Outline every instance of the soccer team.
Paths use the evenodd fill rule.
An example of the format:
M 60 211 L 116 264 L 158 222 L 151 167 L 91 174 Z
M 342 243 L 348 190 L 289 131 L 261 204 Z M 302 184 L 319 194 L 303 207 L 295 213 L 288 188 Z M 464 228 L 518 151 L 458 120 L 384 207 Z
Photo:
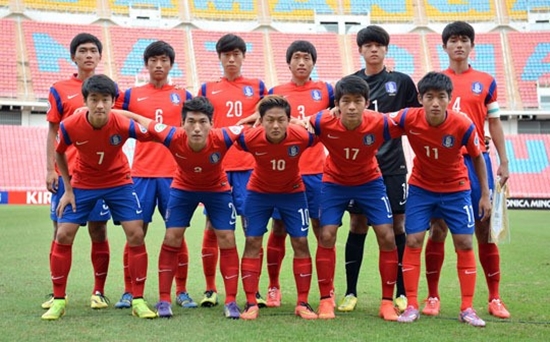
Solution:
M 450 229 L 457 256 L 457 269 L 462 299 L 459 320 L 474 326 L 486 326 L 471 306 L 477 277 L 472 237 L 476 232 L 479 254 L 489 289 L 488 313 L 498 318 L 511 317 L 499 296 L 500 268 L 498 247 L 488 242 L 493 176 L 484 140 L 486 119 L 500 162 L 497 172 L 501 184 L 508 180 L 508 167 L 494 78 L 471 68 L 467 60 L 474 46 L 475 30 L 464 21 L 447 24 L 442 34 L 443 48 L 449 57 L 449 69 L 424 75 L 417 88 L 409 76 L 384 67 L 391 37 L 382 27 L 371 25 L 357 33 L 357 47 L 367 66 L 333 85 L 309 79 L 318 57 L 314 45 L 302 40 L 291 43 L 285 58 L 291 72 L 291 81 L 268 90 L 261 80 L 242 77 L 241 68 L 246 56 L 246 44 L 241 37 L 229 33 L 220 38 L 215 46 L 224 74 L 219 80 L 202 84 L 197 97 L 167 81 L 176 56 L 172 47 L 162 40 L 151 43 L 144 52 L 144 64 L 151 76 L 148 84 L 127 89 L 120 97 L 117 85 L 105 75 L 93 75 L 102 55 L 102 44 L 96 37 L 82 32 L 71 41 L 70 54 L 79 71 L 69 79 L 53 84 L 49 96 L 47 152 L 47 188 L 53 193 L 51 215 L 55 230 L 49 258 L 54 294 L 43 305 L 43 319 L 55 320 L 64 315 L 68 299 L 65 290 L 71 265 L 72 243 L 79 226 L 87 224 L 92 243 L 91 256 L 95 278 L 90 307 L 97 309 L 109 307 L 103 291 L 110 257 L 105 224 L 111 218 L 125 230 L 127 241 L 124 251 L 124 293 L 115 308 L 131 308 L 134 315 L 141 318 L 172 317 L 172 281 L 176 281 L 176 305 L 186 308 L 218 305 L 216 275 L 218 260 L 225 288 L 225 317 L 256 320 L 262 306 L 281 306 L 280 268 L 285 254 L 285 240 L 288 233 L 294 253 L 293 268 L 297 292 L 295 314 L 304 319 L 333 319 L 335 311 L 353 311 L 357 303 L 357 284 L 368 226 L 372 226 L 378 243 L 382 295 L 379 312 L 384 321 L 413 322 L 419 318 L 418 288 L 422 249 L 426 230 L 430 231 L 425 258 L 429 294 L 421 313 L 425 315 L 439 315 L 438 280 L 443 261 L 446 232 Z M 184 236 L 198 203 L 203 203 L 207 217 L 203 240 L 202 257 L 206 286 L 203 299 L 197 304 L 187 293 L 188 252 Z M 142 298 L 148 263 L 144 238 L 157 206 L 167 226 L 158 261 L 159 300 L 153 312 Z M 336 233 L 346 210 L 350 212 L 350 228 L 345 250 L 347 290 L 337 306 L 334 291 Z M 310 222 L 318 242 L 315 259 L 320 295 L 319 307 L 316 313 L 308 302 L 313 266 L 307 239 Z M 270 217 L 273 225 L 267 243 L 268 294 L 263 300 L 258 288 L 264 251 L 262 242 Z M 240 264 L 234 233 L 237 217 L 241 215 L 246 241 Z M 401 136 L 406 135 L 416 156 L 409 182 Z M 138 140 L 131 170 L 121 147 L 129 137 Z M 246 304 L 242 312 L 236 302 L 239 275 L 246 295 Z M 258 121 L 257 127 L 239 125 Z

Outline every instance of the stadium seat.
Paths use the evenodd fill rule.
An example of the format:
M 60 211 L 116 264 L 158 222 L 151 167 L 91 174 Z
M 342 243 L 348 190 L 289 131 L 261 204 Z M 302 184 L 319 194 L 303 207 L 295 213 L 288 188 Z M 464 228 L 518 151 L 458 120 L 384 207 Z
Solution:
M 274 21 L 285 21 L 308 22 L 314 22 L 314 13 L 326 15 L 339 14 L 339 6 L 338 1 L 330 0 L 276 0 L 272 1 L 269 1 L 269 13 Z
M 130 6 L 145 8 L 160 8 L 162 16 L 167 17 L 179 17 L 180 13 L 180 1 L 174 0 L 108 0 L 110 9 L 113 14 L 117 15 L 128 15 Z
M 0 97 L 14 98 L 18 96 L 17 91 L 17 64 L 18 58 L 16 45 L 14 37 L 16 37 L 15 22 L 10 19 L 2 19 L 0 22 L 0 29 L 3 33 L 0 37 L 0 46 L 3 46 L 0 50 L 0 68 L 3 74 L 2 81 L 0 84 Z
M 508 108 L 508 102 L 507 83 L 505 72 L 504 63 L 503 50 L 499 33 L 478 33 L 475 37 L 475 48 L 470 56 L 470 64 L 478 70 L 488 73 L 494 77 L 497 83 L 498 89 L 498 101 L 501 108 Z M 443 70 L 448 68 L 448 55 L 443 51 L 441 38 L 441 34 L 428 34 L 426 37 L 430 58 L 431 65 L 434 70 Z
M 61 12 L 93 13 L 97 12 L 97 0 L 57 0 L 23 0 L 24 8 L 29 9 L 46 11 Z
M 258 1 L 254 0 L 192 0 L 190 3 L 191 14 L 193 18 L 199 19 L 216 20 L 224 19 L 225 20 L 244 21 L 255 20 L 258 18 L 258 12 L 257 5 Z
M 550 52 L 550 32 L 531 32 L 527 33 L 515 32 L 511 32 L 507 34 L 512 49 L 511 54 L 514 66 L 516 79 L 524 108 L 539 108 L 539 103 L 537 93 L 537 82 L 543 84 L 550 84 L 550 62 L 548 59 Z
M 442 1 L 422 0 L 422 3 L 425 9 L 428 21 L 439 22 L 450 22 L 456 20 L 464 20 L 470 22 L 496 22 L 496 18 L 495 1 L 491 0 L 465 1 Z
M 341 2 L 343 5 L 343 14 L 350 15 L 364 15 L 370 13 L 370 18 L 372 23 L 379 23 L 381 24 L 391 22 L 412 22 L 414 18 L 413 0 L 400 0 L 396 1 L 378 0 L 350 0 Z
M 171 71 L 170 76 L 172 83 L 185 87 L 188 83 L 186 77 L 187 73 L 186 68 L 188 59 L 186 54 L 187 44 L 185 37 L 184 31 L 177 29 L 164 30 L 162 29 L 147 29 L 127 28 L 114 26 L 109 29 L 112 45 L 112 61 L 114 64 L 115 75 L 113 75 L 121 89 L 124 90 L 134 85 L 137 76 L 143 75 L 147 80 L 148 73 L 144 65 L 143 54 L 146 47 L 151 43 L 157 40 L 163 40 L 170 44 L 174 49 L 176 53 L 176 59 Z
M 505 0 L 507 14 L 510 19 L 514 21 L 524 21 L 528 19 L 528 11 L 548 13 L 550 12 L 550 3 L 546 0 Z

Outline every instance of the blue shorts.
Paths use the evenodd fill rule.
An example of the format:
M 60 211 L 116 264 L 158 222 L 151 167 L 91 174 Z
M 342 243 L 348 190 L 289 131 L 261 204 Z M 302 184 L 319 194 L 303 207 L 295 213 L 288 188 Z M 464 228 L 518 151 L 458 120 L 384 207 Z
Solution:
M 114 221 L 119 222 L 138 220 L 142 220 L 142 209 L 137 195 L 132 184 L 125 185 L 101 189 L 81 189 L 73 188 L 76 204 L 76 212 L 72 212 L 72 207 L 69 205 L 65 207 L 62 218 L 57 221 L 61 223 L 67 222 L 80 224 L 87 219 L 99 200 L 104 200 L 109 207 Z
M 88 221 L 97 222 L 102 222 L 107 221 L 111 219 L 111 215 L 108 207 L 102 199 L 101 199 L 96 202 L 87 219 L 80 223 L 83 227 Z M 58 180 L 58 187 L 57 192 L 52 194 L 51 198 L 50 215 L 51 220 L 58 223 L 58 218 L 56 212 L 57 207 L 60 199 L 65 191 L 63 180 L 61 175 Z
M 386 189 L 382 177 L 364 184 L 355 186 L 347 186 L 324 182 L 321 190 L 320 213 L 320 222 L 321 226 L 330 225 L 341 225 L 342 217 L 350 201 L 354 199 L 354 202 L 368 218 L 371 225 L 393 224 L 393 216 L 391 211 L 390 202 L 386 194 Z
M 262 236 L 267 230 L 267 224 L 275 208 L 277 208 L 285 225 L 286 230 L 289 235 L 294 238 L 303 237 L 307 236 L 309 227 L 309 217 L 306 197 L 305 192 L 301 192 L 288 194 L 271 194 L 248 191 L 245 204 L 245 210 L 246 224 L 245 235 L 255 237 Z
M 452 234 L 473 234 L 475 225 L 471 201 L 471 190 L 448 193 L 439 193 L 428 191 L 413 185 L 409 185 L 409 195 L 406 206 L 406 212 L 405 228 L 406 234 L 411 234 L 425 231 L 430 228 L 430 222 L 431 218 L 440 218 L 444 219 Z
M 479 201 L 481 197 L 481 189 L 479 181 L 474 166 L 472 158 L 468 155 L 464 155 L 464 162 L 468 170 L 468 174 L 470 182 L 471 188 L 471 200 L 473 208 L 474 213 L 476 220 L 480 219 L 482 216 L 479 212 Z M 482 153 L 486 164 L 488 185 L 489 187 L 491 200 L 494 189 L 494 180 L 491 161 L 489 153 Z
M 236 212 L 233 204 L 230 191 L 222 192 L 202 192 L 188 191 L 172 188 L 171 189 L 165 221 L 166 228 L 185 227 L 189 227 L 192 216 L 199 203 L 203 203 L 206 209 L 210 213 L 209 218 L 214 228 L 220 230 L 235 230 Z
M 244 205 L 246 198 L 247 192 L 246 188 L 252 172 L 252 170 L 248 170 L 244 171 L 226 171 L 228 181 L 232 188 L 231 193 L 232 197 L 232 201 L 235 207 L 237 215 L 242 216 L 244 212 Z M 209 216 L 206 207 L 203 212 L 205 216 Z
M 168 203 L 170 191 L 170 186 L 172 182 L 173 178 L 156 178 L 134 177 L 133 179 L 135 191 L 138 195 L 143 211 L 143 218 L 144 222 L 148 223 L 152 222 L 152 218 L 154 214 L 154 211 L 157 206 L 164 220 Z
M 309 211 L 309 217 L 312 219 L 319 219 L 319 203 L 321 195 L 322 178 L 322 174 L 311 174 L 309 175 L 302 175 L 302 179 L 305 185 L 306 191 L 307 203 Z M 274 209 L 272 217 L 275 219 L 281 219 L 280 213 L 279 213 L 277 208 Z

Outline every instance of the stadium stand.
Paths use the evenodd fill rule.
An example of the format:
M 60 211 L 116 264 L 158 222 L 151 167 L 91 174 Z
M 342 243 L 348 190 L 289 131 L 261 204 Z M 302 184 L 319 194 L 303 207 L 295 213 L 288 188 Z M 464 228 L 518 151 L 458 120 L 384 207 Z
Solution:
M 490 22 L 496 22 L 495 0 L 461 1 L 444 1 L 422 0 L 428 21 L 449 22 L 456 20 L 460 17 L 471 22 L 479 21 Z
M 0 125 L 0 154 L 2 157 L 2 163 L 0 163 L 0 178 L 1 180 L 0 189 L 5 191 L 16 190 L 45 190 L 45 185 L 44 181 L 46 167 L 45 142 L 46 141 L 47 129 L 43 127 L 3 126 Z
M 370 14 L 371 23 L 378 23 L 382 24 L 390 22 L 412 22 L 414 19 L 414 0 L 400 0 L 396 1 L 378 0 L 342 0 L 343 14 L 348 15 L 361 15 Z
M 387 67 L 410 75 L 415 82 L 419 81 L 427 71 L 426 67 L 422 63 L 423 58 L 422 51 L 422 43 L 421 36 L 417 34 L 412 33 L 410 34 L 392 34 L 390 40 L 390 44 L 386 58 L 385 63 Z M 354 63 L 354 70 L 365 68 L 365 62 L 361 55 L 357 52 L 356 35 L 350 35 L 348 40 L 352 47 L 351 51 L 353 51 L 355 55 L 353 59 Z
M 97 12 L 98 4 L 98 0 L 30 0 L 23 0 L 24 5 L 25 9 L 59 12 L 89 13 L 93 13 Z
M 505 69 L 503 61 L 503 50 L 501 41 L 501 37 L 499 33 L 480 33 L 475 35 L 475 48 L 470 56 L 470 64 L 476 69 L 490 74 L 495 78 L 498 86 L 498 101 L 501 108 L 507 108 L 508 104 L 507 100 L 509 97 L 507 93 Z M 441 34 L 427 34 L 426 39 L 428 44 L 429 54 L 431 58 L 431 65 L 434 70 L 445 70 L 448 66 L 448 57 L 442 47 Z
M 511 48 L 511 54 L 515 71 L 516 80 L 519 88 L 519 91 L 524 108 L 539 108 L 539 102 L 537 92 L 537 83 L 545 86 L 550 87 L 550 32 L 532 32 L 528 33 L 516 32 L 511 32 L 507 34 Z
M 142 8 L 160 8 L 162 16 L 169 17 L 178 17 L 180 14 L 180 1 L 174 0 L 109 0 L 109 5 L 111 12 L 115 15 L 128 15 L 130 6 Z
M 514 21 L 523 21 L 527 20 L 528 14 L 529 11 L 536 12 L 550 12 L 550 2 L 547 0 L 505 0 L 507 14 L 510 19 Z
M 0 68 L 3 73 L 2 82 L 0 82 L 0 97 L 4 97 L 13 98 L 17 97 L 17 60 L 17 52 L 16 43 L 14 37 L 16 37 L 15 26 L 15 21 L 8 19 L 0 20 L 0 29 L 3 34 L 0 37 L 0 46 L 3 46 L 0 50 Z M 9 74 L 9 78 L 5 76 Z
M 314 20 L 314 13 L 326 15 L 339 14 L 339 0 L 274 0 L 269 2 L 269 12 L 272 19 L 276 21 L 313 22 Z
M 245 21 L 258 19 L 258 11 L 257 0 L 190 0 L 190 9 L 193 18 L 200 19 L 205 19 L 216 20 L 220 18 L 224 18 L 224 20 Z
M 29 63 L 34 94 L 37 99 L 47 99 L 50 86 L 55 82 L 67 78 L 76 71 L 76 68 L 71 60 L 70 55 L 69 46 L 72 39 L 76 34 L 83 32 L 87 32 L 95 35 L 104 43 L 102 31 L 100 26 L 92 25 L 72 25 L 54 24 L 30 21 L 22 22 Z M 104 73 L 104 65 L 105 61 L 98 66 L 97 73 Z M 105 50 L 103 54 L 105 57 Z
M 335 84 L 334 83 L 341 78 L 344 73 L 342 68 L 343 64 L 342 54 L 333 52 L 339 50 L 338 36 L 335 34 L 288 34 L 273 32 L 269 34 L 269 36 L 272 49 L 277 79 L 277 84 L 288 82 L 291 76 L 286 61 L 286 51 L 291 42 L 297 40 L 306 40 L 311 42 L 316 48 L 318 56 L 316 66 L 312 74 L 312 79 L 316 80 L 318 79 Z
M 198 79 L 202 83 L 218 79 L 223 73 L 216 51 L 215 47 L 217 40 L 228 32 L 218 32 L 195 30 L 191 30 L 192 35 L 194 54 Z M 259 78 L 265 81 L 266 75 L 266 67 L 267 63 L 264 42 L 264 34 L 257 32 L 242 32 L 238 34 L 246 41 L 247 45 L 246 59 L 243 63 L 242 72 L 245 77 L 250 78 Z
M 143 54 L 146 47 L 155 40 L 163 40 L 172 45 L 176 53 L 176 58 L 170 74 L 171 83 L 184 86 L 187 84 L 186 75 L 187 56 L 186 51 L 187 43 L 185 37 L 184 31 L 176 29 L 169 30 L 126 28 L 114 26 L 109 28 L 112 46 L 112 61 L 114 64 L 114 77 L 122 91 L 132 86 L 138 81 L 148 81 L 148 73 L 144 65 Z

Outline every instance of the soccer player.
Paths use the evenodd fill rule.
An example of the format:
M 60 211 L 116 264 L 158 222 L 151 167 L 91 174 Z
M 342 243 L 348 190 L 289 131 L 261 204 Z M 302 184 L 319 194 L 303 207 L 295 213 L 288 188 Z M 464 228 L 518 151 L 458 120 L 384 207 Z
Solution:
M 448 108 L 465 113 L 475 124 L 477 133 L 481 140 L 485 135 L 484 122 L 488 121 L 489 132 L 498 154 L 500 164 L 496 174 L 500 178 L 500 182 L 503 186 L 509 178 L 508 161 L 506 152 L 504 135 L 500 118 L 500 112 L 497 100 L 497 86 L 494 78 L 486 73 L 475 70 L 469 64 L 469 55 L 474 48 L 475 31 L 472 26 L 465 22 L 457 21 L 446 26 L 442 34 L 443 48 L 449 58 L 449 68 L 443 72 L 452 79 L 454 87 L 453 97 Z M 489 293 L 489 300 L 488 310 L 491 315 L 500 318 L 509 318 L 510 314 L 500 298 L 499 290 L 500 278 L 500 257 L 497 245 L 488 241 L 490 230 L 490 220 L 481 221 L 482 216 L 474 204 L 475 224 L 475 234 L 477 238 L 479 258 L 484 271 Z M 444 257 L 444 241 L 448 230 L 444 220 L 435 220 L 432 227 L 432 231 L 426 247 L 425 257 L 426 267 L 426 276 L 429 290 L 428 299 L 422 313 L 428 315 L 439 315 L 440 302 L 438 288 L 439 279 Z M 465 150 L 464 161 L 467 167 L 472 190 L 472 203 L 477 203 L 481 195 L 481 185 L 475 172 L 472 158 Z M 481 148 L 487 169 L 488 184 L 492 194 L 494 184 L 493 173 L 489 153 L 483 144 Z
M 257 318 L 259 311 L 256 295 L 258 291 L 259 276 L 261 267 L 260 252 L 266 227 L 274 209 L 277 209 L 287 231 L 290 236 L 294 254 L 293 271 L 297 289 L 297 301 L 294 313 L 304 319 L 316 319 L 317 315 L 308 303 L 312 271 L 312 263 L 308 245 L 309 215 L 304 183 L 299 172 L 300 157 L 308 147 L 312 146 L 315 141 L 314 136 L 298 125 L 289 125 L 291 114 L 291 106 L 283 97 L 271 95 L 262 99 L 258 105 L 258 111 L 260 115 L 261 126 L 242 133 L 237 141 L 240 148 L 254 156 L 256 164 L 247 187 L 248 192 L 246 197 L 244 211 L 246 219 L 246 240 L 241 267 L 241 275 L 247 302 L 245 309 L 241 315 L 241 319 L 252 320 Z
M 392 215 L 389 201 L 379 167 L 375 157 L 378 148 L 386 141 L 393 137 L 392 131 L 393 127 L 388 124 L 387 117 L 366 109 L 369 99 L 369 88 L 367 83 L 359 77 L 353 75 L 342 78 L 335 86 L 335 100 L 340 112 L 339 117 L 334 117 L 327 112 L 319 113 L 309 119 L 310 124 L 314 127 L 316 134 L 329 152 L 324 169 L 320 205 L 320 222 L 321 226 L 316 257 L 316 263 L 321 300 L 318 311 L 319 319 L 335 319 L 333 301 L 330 293 L 333 288 L 335 263 L 335 247 L 337 229 L 341 224 L 341 220 L 350 200 L 354 200 L 356 204 L 369 218 L 377 237 L 379 248 L 379 268 L 382 284 L 382 299 L 379 314 L 385 320 L 394 321 L 398 319 L 393 304 L 393 292 L 397 274 L 397 253 L 392 225 Z
M 198 204 L 202 202 L 208 211 L 219 246 L 221 255 L 220 268 L 224 280 L 226 295 L 224 313 L 227 318 L 238 319 L 241 312 L 235 301 L 237 292 L 239 271 L 239 260 L 235 243 L 234 233 L 236 218 L 235 207 L 232 201 L 230 185 L 221 164 L 223 159 L 241 132 L 242 128 L 235 126 L 227 128 L 212 129 L 213 106 L 206 98 L 200 96 L 185 102 L 182 112 L 183 127 L 168 126 L 129 112 L 125 114 L 147 127 L 152 136 L 167 147 L 177 163 L 178 167 L 171 187 L 166 216 L 166 231 L 159 258 L 159 284 L 160 300 L 156 306 L 159 317 L 172 317 L 171 302 L 171 288 L 178 262 L 178 256 L 185 231 L 189 227 L 192 216 Z
M 398 318 L 398 322 L 413 322 L 419 318 L 418 291 L 418 283 L 420 275 L 421 253 L 425 235 L 430 226 L 430 218 L 439 216 L 445 220 L 453 236 L 453 241 L 457 257 L 457 270 L 461 292 L 461 304 L 459 320 L 477 327 L 484 327 L 485 323 L 472 308 L 476 277 L 476 263 L 472 245 L 472 238 L 474 231 L 473 207 L 477 207 L 481 219 L 485 220 L 489 217 L 491 208 L 485 162 L 481 152 L 480 140 L 473 123 L 463 114 L 446 108 L 450 102 L 453 85 L 450 78 L 442 73 L 430 72 L 418 83 L 419 99 L 424 108 L 407 108 L 389 115 L 408 137 L 415 156 L 412 173 L 409 180 L 409 200 L 406 206 L 406 223 L 407 242 L 403 259 L 403 276 L 409 304 L 404 313 Z M 481 196 L 477 204 L 471 201 L 468 171 L 463 161 L 462 152 L 463 146 L 467 149 L 480 184 Z
M 118 98 L 115 107 L 136 113 L 162 124 L 173 126 L 181 126 L 181 112 L 185 101 L 191 99 L 192 95 L 184 89 L 169 84 L 168 80 L 169 74 L 174 64 L 175 52 L 171 45 L 163 41 L 156 41 L 147 46 L 143 55 L 144 64 L 149 73 L 149 82 L 144 85 L 126 90 L 123 97 Z M 137 142 L 132 167 L 132 174 L 135 190 L 138 195 L 143 210 L 144 226 L 144 231 L 146 235 L 148 226 L 152 219 L 156 206 L 164 219 L 168 202 L 170 188 L 177 166 L 169 151 L 159 144 L 152 142 Z M 186 287 L 188 268 L 188 255 L 186 241 L 182 239 L 182 245 L 178 257 L 178 266 L 176 274 L 176 303 L 185 308 L 194 308 L 198 306 L 188 294 Z M 132 299 L 131 288 L 131 280 L 128 267 L 128 245 L 124 249 L 124 271 L 125 289 L 121 299 L 115 304 L 115 308 L 130 308 Z
M 216 81 L 203 83 L 199 91 L 199 96 L 204 96 L 209 99 L 214 108 L 213 124 L 215 128 L 234 126 L 241 119 L 254 113 L 258 102 L 266 93 L 264 82 L 258 79 L 244 78 L 241 73 L 242 63 L 244 62 L 247 49 L 245 41 L 239 36 L 232 34 L 226 34 L 217 41 L 216 48 L 219 60 L 223 69 L 223 77 Z M 227 174 L 232 191 L 233 201 L 237 214 L 242 216 L 247 184 L 254 165 L 254 158 L 249 154 L 232 147 L 223 162 L 223 167 Z M 203 269 L 206 281 L 206 291 L 199 305 L 207 307 L 214 306 L 218 304 L 215 274 L 218 257 L 218 244 L 208 215 L 203 239 L 202 252 Z M 263 307 L 265 305 L 265 301 L 258 293 L 258 299 Z
M 46 145 L 47 165 L 46 187 L 52 194 L 50 217 L 53 223 L 54 231 L 50 252 L 51 258 L 57 232 L 58 220 L 56 209 L 60 199 L 64 192 L 63 180 L 56 169 L 55 160 L 55 144 L 60 122 L 73 114 L 76 109 L 82 107 L 84 102 L 81 89 L 83 83 L 86 79 L 94 74 L 102 56 L 102 44 L 98 38 L 88 33 L 79 33 L 71 40 L 70 47 L 71 59 L 77 67 L 77 72 L 68 79 L 54 83 L 50 89 L 48 100 L 49 108 L 47 112 L 48 132 Z M 94 310 L 109 307 L 104 295 L 104 288 L 108 270 L 110 254 L 106 231 L 106 222 L 111 218 L 109 210 L 103 200 L 99 200 L 90 214 L 84 221 L 88 221 L 88 230 L 92 242 L 91 253 L 91 259 L 94 271 L 94 286 L 91 298 L 91 306 Z M 72 175 L 77 157 L 75 148 L 71 145 L 67 151 L 69 169 L 69 175 Z M 42 308 L 49 309 L 53 303 L 54 298 L 53 293 L 50 298 L 42 304 Z
M 58 227 L 50 261 L 51 277 L 53 285 L 54 299 L 52 306 L 41 318 L 47 320 L 58 320 L 65 312 L 66 300 L 65 293 L 72 257 L 72 245 L 80 224 L 86 220 L 99 199 L 103 199 L 109 207 L 115 221 L 120 222 L 125 232 L 129 249 L 129 265 L 133 288 L 132 314 L 140 318 L 155 318 L 156 314 L 149 309 L 143 298 L 144 287 L 147 276 L 147 253 L 144 240 L 142 213 L 138 197 L 133 188 L 128 161 L 122 150 L 123 143 L 130 137 L 140 140 L 150 139 L 145 128 L 126 118 L 111 111 L 118 92 L 115 83 L 105 75 L 95 75 L 88 78 L 82 86 L 82 93 L 86 107 L 77 111 L 71 116 L 60 123 L 56 153 L 56 161 L 62 176 L 65 189 L 57 207 Z M 74 145 L 78 153 L 73 171 L 70 178 L 66 154 L 69 145 Z
M 269 93 L 283 96 L 290 104 L 292 118 L 303 120 L 306 116 L 315 114 L 320 111 L 334 106 L 334 94 L 333 87 L 328 83 L 320 81 L 314 81 L 310 78 L 317 59 L 317 52 L 315 46 L 308 41 L 298 40 L 290 44 L 286 52 L 286 60 L 292 76 L 290 82 L 279 85 L 269 90 Z M 314 234 L 318 237 L 319 225 L 319 203 L 323 166 L 325 159 L 325 152 L 322 144 L 317 144 L 305 151 L 300 158 L 299 167 L 306 190 L 308 209 Z M 267 307 L 278 307 L 281 303 L 281 293 L 279 277 L 282 261 L 285 255 L 285 244 L 286 232 L 284 222 L 275 211 L 271 233 L 268 238 L 267 251 L 267 264 L 269 279 L 267 302 Z
M 410 76 L 396 71 L 388 71 L 384 64 L 385 58 L 388 51 L 390 42 L 390 36 L 381 26 L 371 25 L 360 30 L 357 35 L 356 40 L 359 52 L 364 59 L 366 67 L 354 73 L 368 83 L 370 90 L 370 100 L 369 109 L 382 113 L 393 112 L 406 107 L 419 107 L 416 87 Z M 393 228 L 398 254 L 398 272 L 396 286 L 396 304 L 400 311 L 406 310 L 407 302 L 402 279 L 401 265 L 406 238 L 404 228 L 405 217 L 404 212 L 407 199 L 407 169 L 401 137 L 384 142 L 380 148 L 376 157 L 382 173 L 393 216 Z M 368 229 L 367 217 L 352 203 L 349 208 L 350 216 L 350 229 L 345 249 L 345 262 L 347 289 L 344 297 L 338 305 L 338 311 L 353 311 L 357 303 L 357 284 L 364 253 L 364 247 Z

